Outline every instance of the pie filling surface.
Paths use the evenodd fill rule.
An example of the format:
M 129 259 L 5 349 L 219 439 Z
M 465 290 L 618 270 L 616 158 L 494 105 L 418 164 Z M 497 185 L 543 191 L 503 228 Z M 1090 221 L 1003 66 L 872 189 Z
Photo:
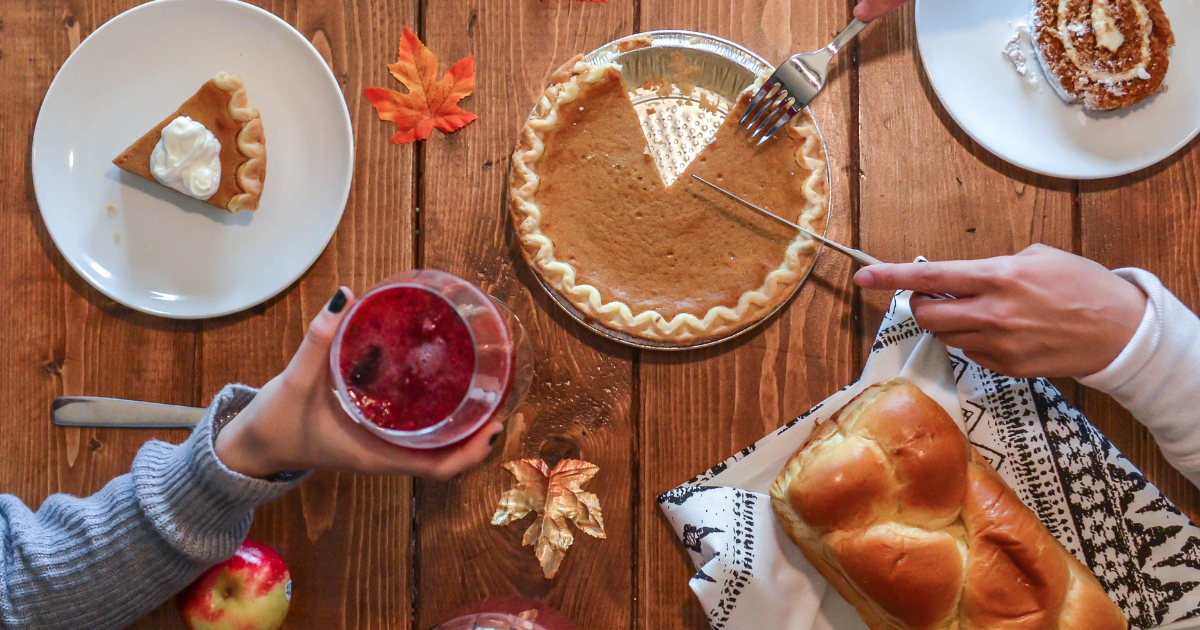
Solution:
M 769 141 L 757 147 L 734 124 L 748 94 L 672 187 L 664 186 L 617 66 L 590 67 L 578 61 L 557 75 L 525 127 L 516 150 L 511 182 L 512 210 L 524 256 L 544 280 L 585 314 L 607 327 L 649 340 L 684 342 L 718 336 L 762 319 L 789 297 L 810 266 L 817 245 L 794 230 L 727 199 L 691 177 L 694 173 L 776 214 L 822 232 L 828 202 L 824 149 L 812 120 L 805 115 Z

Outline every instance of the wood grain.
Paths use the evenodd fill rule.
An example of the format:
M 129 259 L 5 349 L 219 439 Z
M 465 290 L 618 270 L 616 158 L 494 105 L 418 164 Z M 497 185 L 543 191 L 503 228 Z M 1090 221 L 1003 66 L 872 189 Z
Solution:
M 32 130 L 45 90 L 70 51 L 103 23 L 137 0 L 0 0 L 0 234 L 0 280 L 11 306 L 0 313 L 0 395 L 10 428 L 0 447 L 0 488 L 36 506 L 52 492 L 91 493 L 127 469 L 139 445 L 152 437 L 180 442 L 185 432 L 53 429 L 46 416 L 55 395 L 84 393 L 203 405 L 228 381 L 260 385 L 286 365 L 312 317 L 340 284 L 361 290 L 415 264 L 448 270 L 479 284 L 514 309 L 532 334 L 538 362 L 534 389 L 486 464 L 447 484 L 329 474 L 318 475 L 292 496 L 259 510 L 252 536 L 280 549 L 294 573 L 296 598 L 286 628 L 428 629 L 455 608 L 495 595 L 520 594 L 547 601 L 587 628 L 706 629 L 705 617 L 686 584 L 694 569 L 659 511 L 654 497 L 754 441 L 854 379 L 889 296 L 855 294 L 848 262 L 826 251 L 796 301 L 759 331 L 717 349 L 685 354 L 635 353 L 602 340 L 564 316 L 543 293 L 517 253 L 504 204 L 509 155 L 520 126 L 552 70 L 572 55 L 641 29 L 695 29 L 732 39 L 773 60 L 825 44 L 850 17 L 844 0 L 608 0 L 257 0 L 300 30 L 331 65 L 349 104 L 356 141 L 355 181 L 343 222 L 326 252 L 304 277 L 280 296 L 245 313 L 196 325 L 141 316 L 105 299 L 70 269 L 47 235 L 34 198 L 29 161 Z M 1151 270 L 1193 310 L 1200 304 L 1200 142 L 1155 168 L 1122 179 L 1079 183 L 1032 175 L 1006 165 L 971 141 L 945 114 L 921 70 L 909 8 L 872 25 L 840 58 L 831 85 L 813 106 L 834 163 L 831 234 L 886 260 L 974 258 L 1015 252 L 1034 241 L 1076 250 L 1111 267 L 1134 265 Z M 528 456 L 583 457 L 603 468 L 589 488 L 600 495 L 609 534 L 605 541 L 579 535 L 557 579 L 545 581 L 519 526 L 502 529 L 488 525 L 497 498 L 511 484 L 499 463 Z M 481 118 L 469 128 L 416 145 L 397 146 L 360 93 L 367 86 L 395 86 L 387 71 L 403 26 L 414 28 L 446 66 L 465 55 L 476 55 L 477 91 L 462 104 Z M 1074 394 L 1092 421 L 1190 517 L 1200 516 L 1200 492 L 1169 467 L 1144 429 L 1105 396 L 1082 389 Z M 168 603 L 134 627 L 179 630 L 181 623 Z
M 1034 175 L 1001 162 L 964 134 L 942 109 L 920 67 L 909 9 L 905 9 L 872 26 L 863 36 L 860 110 L 862 122 L 862 206 L 860 237 L 863 249 L 885 260 L 900 261 L 922 254 L 932 259 L 976 258 L 1013 253 L 1037 241 L 1096 259 L 1109 267 L 1140 265 L 1154 271 L 1195 310 L 1200 304 L 1194 278 L 1197 265 L 1200 208 L 1196 143 L 1162 164 L 1132 176 L 1101 182 L 1074 182 Z M 1118 448 L 1190 516 L 1200 515 L 1200 493 L 1166 463 L 1147 432 L 1109 398 L 1066 381 L 1056 381 Z M 868 344 L 890 296 L 869 295 L 864 298 L 863 331 Z M 1079 204 L 1078 217 L 1073 217 L 1073 203 Z
M 283 369 L 300 342 L 311 319 L 341 284 L 360 294 L 380 280 L 413 266 L 413 147 L 389 144 L 392 132 L 360 94 L 368 86 L 395 87 L 385 65 L 394 61 L 400 32 L 417 18 L 415 1 L 372 2 L 363 0 L 303 2 L 277 0 L 260 5 L 285 19 L 310 40 L 332 68 L 349 106 L 355 139 L 355 178 L 342 222 L 329 247 L 302 279 L 279 297 L 247 313 L 205 323 L 202 339 L 202 390 L 205 401 L 229 381 L 259 386 Z M 292 568 L 295 594 L 288 627 L 317 628 L 409 628 L 410 616 L 409 544 L 411 516 L 411 480 L 402 477 L 372 478 L 320 472 L 295 493 L 259 510 L 251 536 L 277 548 Z
M 57 395 L 85 394 L 141 398 L 179 404 L 191 404 L 196 324 L 188 322 L 171 322 L 133 312 L 104 297 L 73 272 L 51 241 L 38 211 L 30 180 L 22 188 L 16 179 L 3 190 L 23 193 L 5 202 L 5 215 L 18 220 L 9 233 L 17 240 L 37 248 L 20 263 L 5 266 L 8 285 L 21 292 L 32 283 L 50 291 L 44 298 L 27 301 L 16 296 L 17 303 L 38 304 L 36 320 L 48 325 L 24 351 L 36 350 L 38 371 Z M 6 139 L 13 141 L 11 176 L 30 175 L 28 159 L 32 130 L 40 100 L 60 62 L 115 8 L 96 3 L 50 3 L 41 3 L 25 25 L 40 36 L 20 40 L 31 47 L 9 58 L 16 74 L 27 73 L 27 89 L 11 95 L 23 102 L 5 106 Z M 87 495 L 99 489 L 112 477 L 127 470 L 134 451 L 155 432 L 68 430 L 42 434 L 51 438 L 48 452 L 59 456 L 53 473 L 62 491 Z M 31 312 L 23 309 L 7 311 L 4 329 L 17 329 Z M 31 417 L 39 429 L 45 429 L 46 406 L 40 406 Z M 109 211 L 99 204 L 85 211 L 104 217 Z M 42 495 L 29 500 L 40 502 Z
M 645 628 L 708 628 L 705 615 L 687 585 L 695 569 L 657 506 L 656 497 L 752 443 L 850 382 L 854 373 L 854 331 L 848 261 L 829 250 L 820 253 L 815 270 L 792 304 L 781 315 L 744 339 L 712 349 L 682 354 L 642 352 L 640 370 L 641 403 L 640 434 L 639 552 L 637 558 L 639 627 Z M 850 18 L 846 2 L 835 0 L 796 3 L 785 0 L 682 1 L 642 0 L 642 29 L 683 29 L 707 32 L 736 41 L 777 64 L 791 54 L 823 47 Z M 853 172 L 855 122 L 851 105 L 854 71 L 848 54 L 839 61 L 832 82 L 812 107 L 827 144 L 833 172 L 830 238 L 852 241 L 853 201 L 848 173 Z
M 871 25 L 860 37 L 861 192 L 860 243 L 865 251 L 887 262 L 907 262 L 922 254 L 931 260 L 981 258 L 1014 253 L 1037 241 L 1071 251 L 1073 245 L 1072 182 L 1035 175 L 1002 162 L 968 137 L 951 119 L 934 94 L 919 61 L 911 5 Z M 892 295 L 883 292 L 864 293 L 862 322 L 865 344 L 870 345 Z
M 0 223 L 9 241 L 0 257 L 0 281 L 9 293 L 8 303 L 15 306 L 0 313 L 0 329 L 6 342 L 0 352 L 4 375 L 0 396 L 10 413 L 10 430 L 0 446 L 0 487 L 36 507 L 51 493 L 64 492 L 80 496 L 95 493 L 113 477 L 127 472 L 136 450 L 149 438 L 182 440 L 184 432 L 77 429 L 55 430 L 48 421 L 49 404 L 55 395 L 84 394 L 138 398 L 178 404 L 194 404 L 196 324 L 163 320 L 133 312 L 107 299 L 72 271 L 51 240 L 40 217 L 33 190 L 29 160 L 32 131 L 42 99 L 60 64 L 88 33 L 127 7 L 125 3 L 85 2 L 0 3 L 0 75 L 5 79 L 0 104 L 0 155 L 5 167 L 0 175 Z M 79 210 L 103 216 L 107 209 L 99 205 Z
M 447 270 L 474 282 L 511 307 L 531 330 L 537 363 L 534 388 L 489 460 L 450 483 L 418 482 L 418 594 L 416 628 L 432 627 L 453 609 L 491 596 L 519 594 L 549 602 L 585 628 L 630 628 L 632 531 L 631 514 L 631 352 L 602 342 L 563 315 L 536 284 L 517 252 L 505 204 L 509 158 L 520 128 L 553 71 L 574 54 L 587 51 L 631 31 L 633 11 L 629 0 L 594 3 L 560 0 L 430 0 L 425 3 L 421 36 L 445 66 L 467 55 L 476 55 L 476 92 L 462 103 L 480 119 L 452 135 L 435 134 L 423 147 L 422 266 Z M 544 580 L 531 548 L 519 543 L 527 522 L 501 529 L 488 524 L 500 496 L 513 482 L 499 464 L 513 459 L 542 456 L 552 463 L 564 457 L 578 457 L 599 465 L 601 472 L 586 487 L 600 497 L 608 538 L 599 541 L 578 532 L 557 579 Z
M 1081 184 L 1082 254 L 1110 267 L 1141 267 L 1158 275 L 1166 287 L 1193 311 L 1200 311 L 1200 285 L 1196 280 L 1200 272 L 1200 141 L 1195 141 L 1177 155 L 1146 171 L 1122 178 Z M 1091 390 L 1082 390 L 1082 408 L 1089 419 L 1193 521 L 1200 520 L 1200 491 L 1166 463 L 1148 431 L 1108 396 Z

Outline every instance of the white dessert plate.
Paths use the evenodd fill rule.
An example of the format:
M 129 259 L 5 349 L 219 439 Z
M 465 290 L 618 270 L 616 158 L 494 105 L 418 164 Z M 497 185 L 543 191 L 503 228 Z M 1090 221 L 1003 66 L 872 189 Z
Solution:
M 1033 0 L 916 0 L 916 33 L 921 56 L 928 76 L 939 99 L 958 125 L 988 150 L 1007 161 L 1034 172 L 1072 179 L 1091 179 L 1119 176 L 1151 166 L 1181 150 L 1200 132 L 1200 18 L 1200 3 L 1195 0 L 1162 0 L 1176 38 L 1165 83 L 1169 89 L 1133 107 L 1107 113 L 1087 112 L 1080 105 L 1066 105 L 1049 85 L 1035 56 L 1029 56 L 1029 65 L 1038 78 L 1038 85 L 1030 86 L 1001 52 L 1020 24 L 1028 24 Z
M 100 292 L 133 309 L 170 318 L 206 318 L 237 312 L 267 300 L 290 286 L 311 266 L 329 242 L 339 222 L 348 197 L 353 165 L 353 139 L 350 117 L 339 85 L 321 56 L 301 34 L 271 13 L 234 0 L 160 0 L 129 10 L 99 27 L 66 60 L 47 92 L 38 117 L 32 143 L 32 173 L 37 202 L 50 236 L 71 266 Z M 110 161 L 188 98 L 220 70 L 243 76 L 251 104 L 260 110 L 267 140 L 268 169 L 259 210 L 234 215 L 118 169 Z

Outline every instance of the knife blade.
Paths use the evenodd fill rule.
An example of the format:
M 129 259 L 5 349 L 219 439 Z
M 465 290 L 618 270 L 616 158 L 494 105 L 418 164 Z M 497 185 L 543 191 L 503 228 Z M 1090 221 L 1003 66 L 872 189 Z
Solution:
M 193 428 L 207 410 L 202 408 L 112 398 L 81 396 L 57 397 L 52 404 L 51 411 L 52 423 L 58 426 L 77 427 L 152 428 Z
M 884 264 L 882 261 L 860 250 L 847 247 L 804 228 L 748 201 L 692 173 L 692 177 L 739 203 L 767 217 L 793 228 L 847 256 L 863 266 L 868 266 Z M 958 299 L 954 295 L 943 293 L 932 293 L 928 294 L 921 294 L 937 299 Z

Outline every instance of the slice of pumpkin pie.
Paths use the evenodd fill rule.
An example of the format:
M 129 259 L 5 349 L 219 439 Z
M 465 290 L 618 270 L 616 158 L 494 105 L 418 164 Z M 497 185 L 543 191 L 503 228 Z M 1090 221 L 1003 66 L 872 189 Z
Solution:
M 652 341 L 689 343 L 721 336 L 763 319 L 788 298 L 809 270 L 817 249 L 815 241 L 718 195 L 690 176 L 696 174 L 783 217 L 819 233 L 824 231 L 828 202 L 825 149 L 814 122 L 805 113 L 769 141 L 757 146 L 735 124 L 750 95 L 746 93 L 716 134 L 672 186 L 665 185 L 652 158 L 636 112 L 628 96 L 619 67 L 612 65 L 589 66 L 575 59 L 557 73 L 522 130 L 514 155 L 510 189 L 510 208 L 524 258 L 541 278 L 583 313 L 607 328 Z
M 206 83 L 174 112 L 132 144 L 112 162 L 120 168 L 233 213 L 258 209 L 266 174 L 265 134 L 258 110 L 250 106 L 244 85 L 239 77 L 222 72 Z

